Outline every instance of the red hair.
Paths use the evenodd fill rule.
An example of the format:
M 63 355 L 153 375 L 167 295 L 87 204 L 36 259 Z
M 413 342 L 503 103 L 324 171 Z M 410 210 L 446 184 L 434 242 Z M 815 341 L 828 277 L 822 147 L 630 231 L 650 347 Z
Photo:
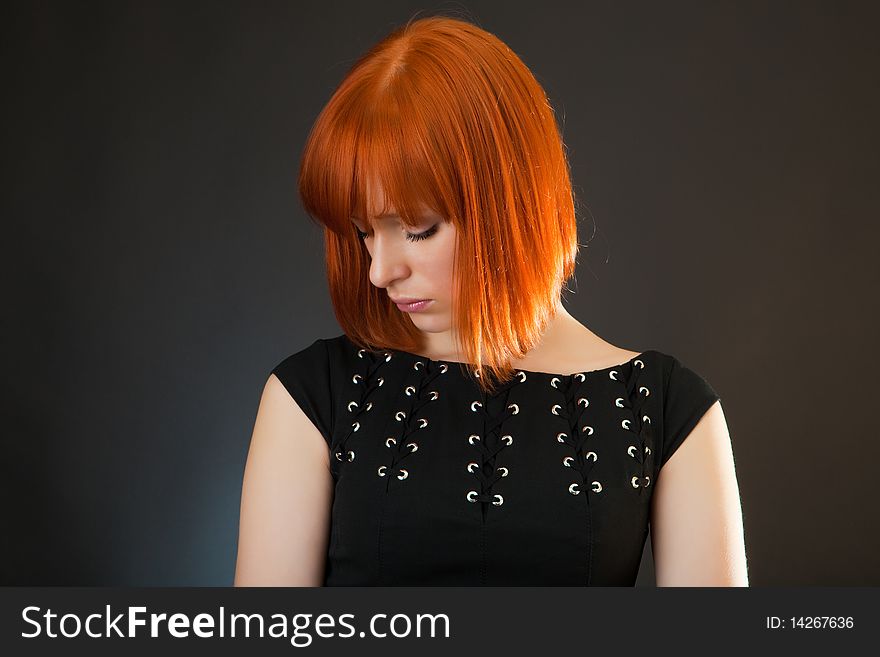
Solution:
M 456 299 L 452 321 L 459 352 L 478 373 L 481 388 L 490 392 L 514 374 L 511 363 L 536 347 L 555 313 L 566 281 L 574 274 L 578 250 L 575 206 L 564 144 L 546 93 L 520 58 L 496 36 L 462 19 L 429 15 L 396 28 L 355 62 L 315 121 L 304 149 L 298 181 L 299 196 L 309 216 L 324 226 L 328 284 L 336 317 L 345 334 L 361 348 L 422 352 L 423 334 L 369 279 L 370 257 L 349 218 L 356 216 L 369 223 L 368 197 L 371 179 L 381 183 L 386 203 L 377 215 L 394 208 L 407 228 L 417 225 L 422 203 L 454 224 L 458 234 L 455 258 Z

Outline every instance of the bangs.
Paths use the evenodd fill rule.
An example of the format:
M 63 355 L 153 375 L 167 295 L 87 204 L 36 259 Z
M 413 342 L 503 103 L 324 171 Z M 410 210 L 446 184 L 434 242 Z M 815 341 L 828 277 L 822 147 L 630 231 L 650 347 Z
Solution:
M 427 208 L 448 218 L 451 208 L 442 191 L 440 168 L 437 155 L 428 146 L 427 120 L 419 110 L 418 94 L 412 85 L 396 85 L 391 82 L 373 96 L 364 90 L 340 88 L 317 121 L 304 154 L 299 181 L 300 196 L 304 207 L 311 217 L 335 233 L 341 235 L 352 231 L 351 217 L 371 226 L 373 217 L 396 213 L 406 227 L 418 226 Z

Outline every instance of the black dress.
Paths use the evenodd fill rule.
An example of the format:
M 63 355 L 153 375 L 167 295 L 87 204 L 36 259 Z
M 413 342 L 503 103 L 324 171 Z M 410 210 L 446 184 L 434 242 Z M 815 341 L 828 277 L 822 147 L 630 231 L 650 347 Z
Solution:
M 325 579 L 326 586 L 489 586 L 634 585 L 648 531 L 650 500 L 660 469 L 719 396 L 703 378 L 671 356 L 651 349 L 618 366 L 568 375 L 520 370 L 492 396 L 485 395 L 462 363 L 432 360 L 400 350 L 360 351 L 344 334 L 321 340 L 281 361 L 272 371 L 326 439 L 335 486 Z

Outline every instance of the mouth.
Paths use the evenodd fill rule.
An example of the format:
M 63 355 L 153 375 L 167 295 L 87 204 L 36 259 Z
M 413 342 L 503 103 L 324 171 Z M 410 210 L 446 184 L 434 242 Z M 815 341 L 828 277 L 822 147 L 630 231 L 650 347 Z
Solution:
M 396 306 L 403 312 L 418 312 L 423 310 L 433 303 L 433 299 L 424 299 L 420 300 L 412 299 L 402 299 L 399 301 L 395 301 Z

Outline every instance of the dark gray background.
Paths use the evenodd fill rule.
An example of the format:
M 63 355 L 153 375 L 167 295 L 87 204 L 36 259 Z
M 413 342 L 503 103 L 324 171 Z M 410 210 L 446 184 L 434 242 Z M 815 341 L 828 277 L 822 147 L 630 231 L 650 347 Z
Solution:
M 317 114 L 356 56 L 416 12 L 446 11 L 475 21 L 511 45 L 545 86 L 563 126 L 581 211 L 581 257 L 568 309 L 595 332 L 623 348 L 665 350 L 704 376 L 721 395 L 734 443 L 752 585 L 879 585 L 877 364 L 878 274 L 878 12 L 853 2 L 542 2 L 352 2 L 74 2 L 4 4 L 2 20 L 4 293 L 3 455 L 4 515 L 0 537 L 1 583 L 39 585 L 230 585 L 233 577 L 242 471 L 262 385 L 273 365 L 318 338 L 339 334 L 324 279 L 321 233 L 305 217 L 295 194 L 295 177 L 302 145 Z M 654 584 L 649 541 L 638 583 Z

